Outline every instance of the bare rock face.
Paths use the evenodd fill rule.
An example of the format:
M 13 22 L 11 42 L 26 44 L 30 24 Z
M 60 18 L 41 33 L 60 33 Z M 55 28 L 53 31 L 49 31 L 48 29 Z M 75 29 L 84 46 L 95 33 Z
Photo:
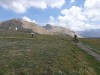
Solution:
M 33 32 L 39 34 L 52 34 L 52 33 L 40 26 L 34 23 L 26 21 L 19 19 L 13 19 L 11 20 L 5 21 L 0 24 L 0 29 L 8 30 L 17 31 L 30 33 Z
M 45 25 L 47 26 L 43 26 L 44 28 L 51 32 L 55 34 L 66 34 L 72 36 L 73 38 L 75 34 L 80 38 L 81 38 L 83 37 L 77 34 L 73 31 L 67 28 L 59 26 L 53 26 L 49 24 Z

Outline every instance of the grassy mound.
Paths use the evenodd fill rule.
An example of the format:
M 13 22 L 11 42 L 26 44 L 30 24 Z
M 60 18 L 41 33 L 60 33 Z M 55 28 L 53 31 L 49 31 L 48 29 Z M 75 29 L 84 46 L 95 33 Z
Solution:
M 100 62 L 99 62 L 91 56 L 86 53 L 77 47 L 73 41 L 67 37 L 67 39 L 65 36 L 61 36 L 55 35 L 56 36 L 50 35 L 35 35 L 32 39 L 30 34 L 20 33 L 12 34 L 8 35 L 5 32 L 5 36 L 0 36 L 0 75 L 100 75 Z M 7 36 L 9 37 L 4 37 Z

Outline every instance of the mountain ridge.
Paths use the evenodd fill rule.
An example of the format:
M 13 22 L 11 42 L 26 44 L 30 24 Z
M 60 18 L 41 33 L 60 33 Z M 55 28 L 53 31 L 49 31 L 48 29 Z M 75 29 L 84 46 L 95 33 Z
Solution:
M 34 23 L 23 20 L 19 19 L 10 19 L 12 20 L 3 21 L 0 25 L 0 29 L 10 30 L 14 30 L 24 32 L 30 32 L 31 33 L 32 32 L 40 34 L 53 34 L 40 26 Z
M 80 38 L 81 38 L 83 37 L 77 34 L 73 31 L 67 28 L 60 26 L 55 26 L 48 24 L 42 27 L 46 29 L 49 31 L 53 32 L 55 34 L 66 34 L 72 36 L 73 38 L 75 34 L 76 35 Z
M 67 28 L 60 26 L 55 26 L 48 24 L 44 26 L 39 26 L 39 25 L 32 22 L 29 22 L 21 19 L 15 18 L 13 19 L 7 20 L 0 23 L 0 29 L 8 30 L 17 31 L 31 33 L 43 34 L 52 35 L 58 35 L 59 34 L 68 35 L 72 37 L 74 37 L 74 35 L 76 35 L 80 38 L 81 38 L 83 37 L 77 34 L 73 31 Z
M 81 31 L 76 32 L 84 37 L 89 38 L 100 38 L 100 29 L 90 29 L 89 30 Z

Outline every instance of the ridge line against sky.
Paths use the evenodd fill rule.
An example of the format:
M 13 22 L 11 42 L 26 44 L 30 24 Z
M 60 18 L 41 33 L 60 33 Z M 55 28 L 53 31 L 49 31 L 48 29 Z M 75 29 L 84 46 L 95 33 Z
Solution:
M 34 22 L 40 25 L 44 25 L 48 23 L 52 25 L 56 25 L 66 27 L 72 29 L 70 30 L 78 31 L 82 31 L 90 29 L 100 29 L 100 0 L 0 0 L 0 21 L 2 21 L 14 18 L 22 18 L 22 19 L 30 22 Z

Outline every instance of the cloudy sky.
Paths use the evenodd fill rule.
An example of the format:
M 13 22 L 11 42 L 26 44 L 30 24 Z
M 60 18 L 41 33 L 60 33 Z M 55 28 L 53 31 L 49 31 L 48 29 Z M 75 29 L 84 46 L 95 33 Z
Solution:
M 89 29 L 100 29 L 100 0 L 0 0 L 0 21 L 3 21 L 14 18 L 20 18 L 24 20 L 31 21 L 29 22 L 34 22 L 40 25 L 44 25 L 48 23 L 54 25 L 63 26 L 71 29 L 77 31 L 81 31 Z

